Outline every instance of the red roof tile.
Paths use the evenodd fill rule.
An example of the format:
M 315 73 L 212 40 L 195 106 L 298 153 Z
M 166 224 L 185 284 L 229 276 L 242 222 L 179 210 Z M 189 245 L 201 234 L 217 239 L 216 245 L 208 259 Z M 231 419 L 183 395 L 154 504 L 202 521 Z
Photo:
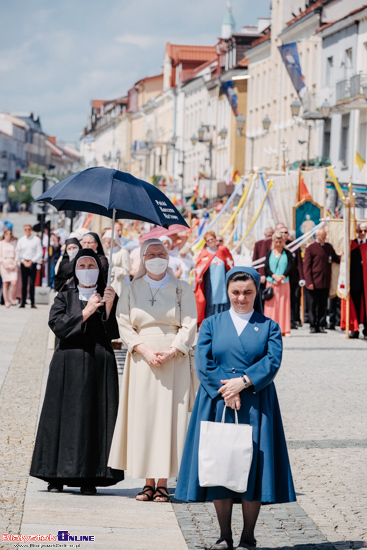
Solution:
M 249 63 L 249 60 L 248 59 L 244 57 L 243 60 L 242 58 L 238 64 L 238 66 L 243 67 L 248 67 Z
M 251 47 L 254 47 L 269 40 L 270 40 L 271 36 L 271 32 L 269 29 L 269 32 L 263 36 L 257 39 L 253 42 L 252 41 Z
M 100 109 L 101 106 L 109 100 L 92 100 L 92 106 L 97 109 Z
M 168 55 L 173 61 L 175 65 L 179 64 L 182 61 L 190 61 L 201 62 L 203 63 L 211 59 L 216 56 L 216 46 L 206 46 L 184 45 L 178 45 L 167 42 L 166 47 L 166 51 Z
M 317 31 L 318 32 L 320 32 L 325 29 L 329 27 L 330 27 L 338 22 L 343 20 L 359 12 L 364 10 L 367 6 L 367 4 L 366 4 L 361 7 L 354 10 L 343 17 L 337 20 L 329 22 L 321 26 Z
M 291 26 L 291 25 L 300 20 L 304 17 L 310 13 L 311 13 L 321 6 L 327 1 L 325 0 L 315 0 L 317 1 L 313 4 L 309 5 L 305 10 L 298 15 L 296 16 L 288 22 L 286 24 L 287 27 Z

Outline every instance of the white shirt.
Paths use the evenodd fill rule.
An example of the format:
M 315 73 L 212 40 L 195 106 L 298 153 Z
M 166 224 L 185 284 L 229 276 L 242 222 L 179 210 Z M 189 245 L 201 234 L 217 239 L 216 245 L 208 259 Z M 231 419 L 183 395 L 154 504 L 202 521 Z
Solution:
M 32 235 L 29 238 L 25 235 L 18 240 L 16 250 L 17 248 L 20 263 L 26 260 L 30 260 L 34 263 L 41 263 L 43 256 L 43 251 L 41 241 L 38 236 Z
M 188 282 L 190 278 L 190 273 L 192 269 L 194 266 L 194 261 L 192 256 L 188 253 L 185 257 L 179 256 L 178 259 L 179 263 L 181 266 L 182 271 L 181 280 Z
M 358 238 L 357 237 L 358 244 L 363 244 L 367 241 L 366 240 Z
M 238 336 L 242 333 L 244 329 L 247 325 L 254 311 L 254 310 L 248 313 L 242 314 L 235 312 L 233 308 L 230 308 L 229 312 L 236 329 Z
M 148 283 L 150 288 L 155 288 L 153 289 L 161 288 L 165 288 L 166 285 L 170 277 L 171 276 L 167 273 L 166 273 L 164 278 L 158 281 L 155 280 L 151 278 L 146 274 L 142 278 Z

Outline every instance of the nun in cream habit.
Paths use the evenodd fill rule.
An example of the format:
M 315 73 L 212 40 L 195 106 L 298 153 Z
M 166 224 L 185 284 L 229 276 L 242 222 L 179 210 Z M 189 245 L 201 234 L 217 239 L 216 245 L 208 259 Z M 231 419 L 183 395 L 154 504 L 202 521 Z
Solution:
M 190 378 L 189 351 L 195 339 L 197 319 L 195 298 L 190 285 L 175 278 L 168 265 L 169 253 L 159 239 L 148 239 L 141 247 L 141 265 L 132 282 L 123 288 L 117 307 L 117 317 L 121 339 L 128 349 L 122 382 L 118 414 L 108 463 L 110 467 L 126 471 L 130 477 L 146 479 L 146 484 L 142 492 L 137 495 L 137 500 L 167 501 L 167 478 L 177 476 L 184 447 L 187 425 Z

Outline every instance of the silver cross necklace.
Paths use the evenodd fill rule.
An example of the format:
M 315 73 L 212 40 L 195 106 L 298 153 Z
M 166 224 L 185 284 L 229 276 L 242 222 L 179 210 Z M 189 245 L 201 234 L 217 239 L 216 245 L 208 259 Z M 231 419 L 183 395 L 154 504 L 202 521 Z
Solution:
M 154 304 L 157 300 L 156 301 L 155 297 L 159 291 L 162 287 L 164 283 L 157 289 L 157 290 L 153 296 L 153 294 L 151 289 L 149 285 L 149 289 L 151 294 L 151 299 L 148 300 L 151 302 L 151 306 L 154 306 Z

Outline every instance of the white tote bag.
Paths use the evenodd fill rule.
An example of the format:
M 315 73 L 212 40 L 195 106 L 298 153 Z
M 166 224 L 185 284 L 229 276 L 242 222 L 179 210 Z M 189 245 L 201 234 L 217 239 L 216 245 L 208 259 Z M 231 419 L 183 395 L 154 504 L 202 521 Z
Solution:
M 235 409 L 235 424 L 231 423 L 225 423 L 225 419 L 226 405 L 223 411 L 222 422 L 217 422 L 201 421 L 199 447 L 199 482 L 200 486 L 205 487 L 222 486 L 239 493 L 246 492 L 253 453 L 252 430 L 252 426 L 245 424 L 238 424 L 238 416 Z

